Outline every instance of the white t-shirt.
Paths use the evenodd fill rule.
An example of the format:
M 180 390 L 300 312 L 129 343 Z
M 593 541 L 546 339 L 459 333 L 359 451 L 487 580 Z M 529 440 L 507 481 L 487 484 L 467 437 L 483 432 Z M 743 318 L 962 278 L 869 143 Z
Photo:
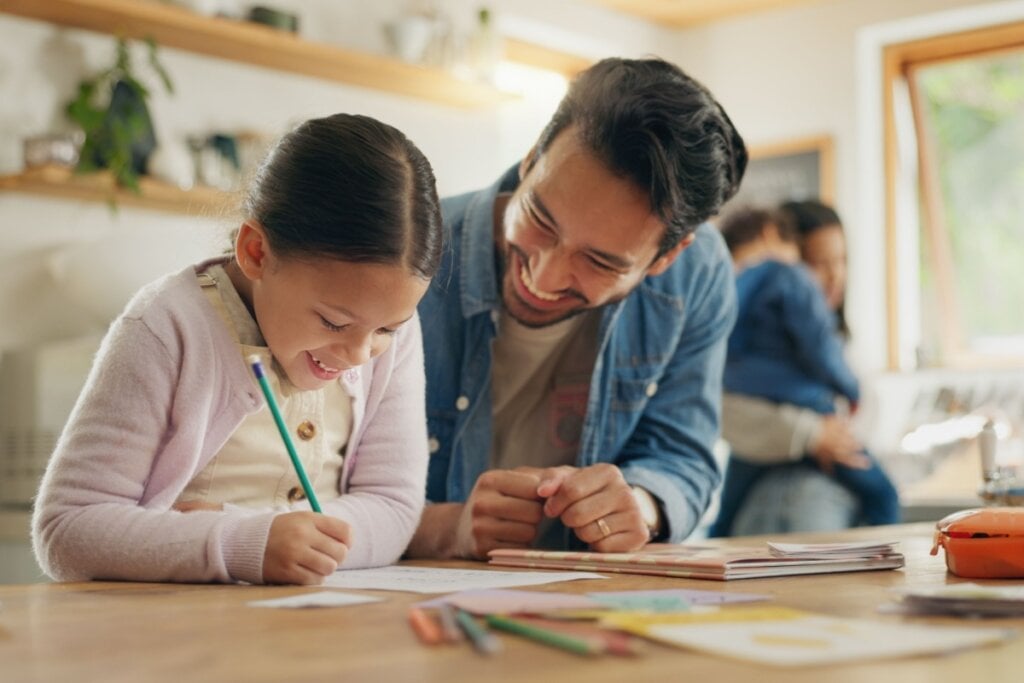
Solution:
M 493 416 L 491 468 L 510 469 L 519 466 L 549 467 L 575 464 L 589 395 L 591 377 L 597 353 L 597 334 L 600 317 L 599 311 L 590 311 L 541 329 L 526 327 L 504 312 L 499 319 L 499 331 L 493 342 L 492 396 Z

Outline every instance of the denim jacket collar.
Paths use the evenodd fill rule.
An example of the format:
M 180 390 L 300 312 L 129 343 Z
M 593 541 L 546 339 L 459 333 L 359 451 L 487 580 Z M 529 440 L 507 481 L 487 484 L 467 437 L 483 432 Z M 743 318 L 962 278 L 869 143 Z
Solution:
M 498 310 L 501 306 L 494 236 L 494 206 L 499 194 L 514 191 L 519 183 L 518 168 L 517 164 L 501 175 L 498 181 L 474 197 L 467 205 L 461 235 L 460 280 L 459 284 L 462 313 L 466 319 L 482 313 Z

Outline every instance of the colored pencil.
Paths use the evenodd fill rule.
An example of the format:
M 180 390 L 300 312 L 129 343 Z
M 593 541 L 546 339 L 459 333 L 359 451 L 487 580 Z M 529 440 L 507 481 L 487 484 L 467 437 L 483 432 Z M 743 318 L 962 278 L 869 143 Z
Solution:
M 442 642 L 444 638 L 440 626 L 432 617 L 422 610 L 415 607 L 410 607 L 408 615 L 409 622 L 413 630 L 422 643 L 429 645 L 434 645 Z
M 516 618 L 526 623 L 588 641 L 603 649 L 608 654 L 623 656 L 634 656 L 642 653 L 644 649 L 642 641 L 626 633 L 614 629 L 604 628 L 593 622 L 531 616 L 520 616 Z
M 313 511 L 320 513 L 321 508 L 291 439 L 267 379 L 259 355 L 249 355 L 248 360 L 264 395 L 294 468 Z
M 488 614 L 486 618 L 487 623 L 494 628 L 514 633 L 528 638 L 540 643 L 548 645 L 580 655 L 593 655 L 603 653 L 604 647 L 588 640 L 563 633 L 547 629 L 516 619 L 496 614 Z
M 456 621 L 472 644 L 475 650 L 481 654 L 492 655 L 502 650 L 501 639 L 476 622 L 470 614 L 458 608 L 455 612 Z
M 440 605 L 438 614 L 441 627 L 445 640 L 453 643 L 463 641 L 464 635 L 458 624 L 456 618 L 455 609 L 450 603 L 444 603 Z

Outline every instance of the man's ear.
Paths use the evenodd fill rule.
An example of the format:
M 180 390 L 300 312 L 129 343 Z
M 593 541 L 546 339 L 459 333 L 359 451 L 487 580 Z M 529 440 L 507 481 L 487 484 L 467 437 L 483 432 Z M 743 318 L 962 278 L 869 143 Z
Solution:
M 676 245 L 667 252 L 656 259 L 647 270 L 646 275 L 651 276 L 659 275 L 666 271 L 678 257 L 694 240 L 696 235 L 693 233 L 684 238 Z
M 240 226 L 235 242 L 235 259 L 245 277 L 252 281 L 259 280 L 268 267 L 269 245 L 265 231 L 259 224 L 253 221 L 246 221 Z

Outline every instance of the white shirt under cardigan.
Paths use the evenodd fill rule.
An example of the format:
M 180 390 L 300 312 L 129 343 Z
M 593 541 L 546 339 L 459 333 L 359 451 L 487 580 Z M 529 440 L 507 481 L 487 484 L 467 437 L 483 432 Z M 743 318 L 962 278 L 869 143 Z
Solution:
M 283 509 L 247 509 L 229 505 L 224 511 L 175 512 L 169 508 L 249 414 L 265 409 L 263 399 L 229 328 L 203 295 L 195 275 L 209 264 L 201 264 L 157 281 L 141 290 L 111 327 L 44 476 L 33 515 L 33 543 L 40 565 L 57 580 L 114 579 L 153 581 L 262 581 L 262 564 L 270 523 Z M 386 352 L 361 368 L 352 384 L 352 429 L 341 477 L 339 498 L 321 501 L 323 512 L 349 522 L 353 540 L 343 568 L 386 565 L 400 558 L 416 527 L 423 507 L 427 459 L 422 341 L 417 317 L 401 327 Z M 293 503 L 292 510 L 309 509 L 307 501 Z
M 235 335 L 241 357 L 259 356 L 266 378 L 274 393 L 281 416 L 290 433 L 293 446 L 319 501 L 338 497 L 344 449 L 350 434 L 354 384 L 360 380 L 358 371 L 345 371 L 340 381 L 330 382 L 315 391 L 301 391 L 292 384 L 272 356 L 255 320 L 236 290 L 222 264 L 213 264 L 197 277 L 203 293 Z M 175 503 L 231 504 L 249 508 L 285 507 L 305 497 L 301 483 L 287 454 L 273 416 L 268 409 L 248 415 L 218 452 L 190 482 Z

